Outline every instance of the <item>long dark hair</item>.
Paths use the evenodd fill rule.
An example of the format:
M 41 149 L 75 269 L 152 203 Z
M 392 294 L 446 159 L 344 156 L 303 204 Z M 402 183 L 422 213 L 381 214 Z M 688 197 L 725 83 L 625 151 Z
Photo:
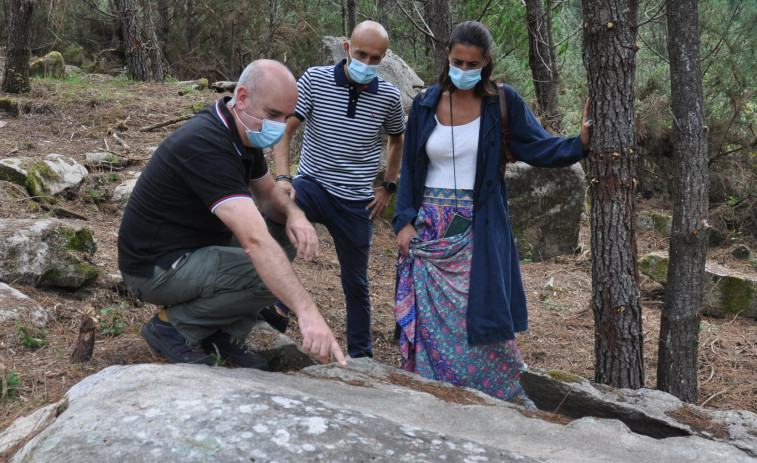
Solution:
M 488 29 L 483 24 L 476 21 L 466 21 L 457 25 L 453 30 L 448 41 L 447 47 L 450 51 L 455 44 L 478 47 L 480 49 L 484 58 L 491 54 L 492 45 L 493 39 Z M 493 72 L 494 65 L 492 57 L 487 65 L 482 68 L 481 77 L 481 81 L 476 84 L 474 91 L 477 96 L 486 97 L 495 95 L 496 91 L 491 84 L 490 79 Z M 448 59 L 438 78 L 438 82 L 442 90 L 446 90 L 451 92 L 456 89 L 449 76 L 450 65 Z

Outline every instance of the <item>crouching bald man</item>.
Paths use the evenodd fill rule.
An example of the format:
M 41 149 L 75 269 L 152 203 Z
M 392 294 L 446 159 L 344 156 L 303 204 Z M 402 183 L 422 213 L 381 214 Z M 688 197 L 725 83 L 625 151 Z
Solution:
M 213 364 L 212 353 L 219 353 L 223 359 L 236 366 L 267 369 L 265 361 L 245 350 L 244 341 L 262 308 L 280 299 L 297 315 L 303 338 L 303 349 L 326 362 L 331 353 L 340 364 L 346 364 L 342 351 L 311 297 L 298 280 L 290 262 L 296 256 L 311 261 L 317 254 L 317 238 L 314 228 L 284 190 L 276 187 L 261 149 L 279 142 L 297 102 L 297 85 L 292 73 L 281 63 L 268 59 L 250 63 L 240 76 L 233 98 L 225 97 L 197 114 L 162 142 L 140 176 L 124 211 L 118 239 L 118 257 L 119 269 L 131 293 L 143 301 L 165 307 L 142 327 L 141 333 L 148 345 L 173 363 Z

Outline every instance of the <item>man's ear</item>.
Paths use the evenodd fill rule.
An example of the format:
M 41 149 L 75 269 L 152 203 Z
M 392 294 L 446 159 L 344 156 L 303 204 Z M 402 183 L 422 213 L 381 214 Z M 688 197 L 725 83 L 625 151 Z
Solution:
M 239 86 L 235 90 L 234 95 L 235 103 L 240 104 L 241 102 L 241 109 L 239 110 L 244 110 L 246 106 L 249 102 L 250 95 L 248 90 L 246 86 Z
M 349 41 L 346 40 L 343 44 L 344 51 L 346 56 L 349 57 Z

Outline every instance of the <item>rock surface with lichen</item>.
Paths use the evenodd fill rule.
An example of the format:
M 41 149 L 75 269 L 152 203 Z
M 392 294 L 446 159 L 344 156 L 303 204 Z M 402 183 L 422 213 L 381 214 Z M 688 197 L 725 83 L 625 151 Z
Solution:
M 25 187 L 29 194 L 36 199 L 44 201 L 54 195 L 77 189 L 89 173 L 84 166 L 72 158 L 58 154 L 51 153 L 41 161 L 31 158 L 9 158 L 0 160 L 0 179 Z
M 82 221 L 51 219 L 36 220 L 26 219 L 0 219 L 0 281 L 13 282 L 20 285 L 78 288 L 94 283 L 101 270 L 90 261 L 96 251 L 96 242 L 92 230 Z
M 676 432 L 660 436 L 635 432 L 622 420 L 592 415 L 590 407 L 584 416 L 562 425 L 545 419 L 551 414 L 494 399 L 478 391 L 431 380 L 367 359 L 350 359 L 344 369 L 334 364 L 311 366 L 297 372 L 284 373 L 194 365 L 152 365 L 112 366 L 86 378 L 73 387 L 55 409 L 61 412 L 56 418 L 45 408 L 46 420 L 34 420 L 38 433 L 11 458 L 10 462 L 87 461 L 195 461 L 415 461 L 580 462 L 648 463 L 664 461 L 727 461 L 731 463 L 751 463 L 757 455 L 756 437 L 757 417 L 745 411 L 737 423 L 721 425 L 717 438 L 691 429 L 691 411 L 671 417 L 662 427 Z M 654 423 L 669 405 L 680 410 L 681 404 L 667 397 L 662 405 L 659 390 L 652 398 L 652 413 L 637 404 L 648 400 L 643 393 L 620 391 L 613 398 L 620 409 L 625 401 L 637 406 L 637 426 L 647 414 Z M 737 426 L 744 431 L 736 442 L 725 434 Z M 595 392 L 595 405 L 609 390 Z M 582 394 L 591 394 L 586 383 Z

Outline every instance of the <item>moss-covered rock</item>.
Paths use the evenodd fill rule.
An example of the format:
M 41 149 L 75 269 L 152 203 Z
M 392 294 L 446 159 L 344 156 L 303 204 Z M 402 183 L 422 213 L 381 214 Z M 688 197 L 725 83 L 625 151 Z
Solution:
M 547 370 L 546 372 L 550 377 L 556 381 L 563 383 L 590 383 L 587 379 L 577 375 L 561 370 Z
M 41 276 L 38 286 L 46 286 L 72 288 L 79 288 L 89 286 L 96 280 L 100 273 L 100 269 L 96 266 L 83 261 L 73 256 L 70 256 L 64 260 L 58 262 L 56 266 L 48 268 Z
M 88 227 L 86 222 L 69 220 L 47 219 L 2 219 L 0 223 L 0 260 L 3 264 L 0 268 L 0 281 L 13 281 L 19 284 L 33 286 L 50 286 L 77 289 L 91 284 L 99 277 L 100 269 L 91 262 L 91 257 L 97 251 L 93 230 Z
M 62 78 L 65 76 L 65 65 L 63 57 L 61 53 L 56 51 L 51 51 L 48 54 L 41 58 L 34 60 L 30 66 L 29 72 L 30 76 Z
M 0 98 L 0 110 L 12 116 L 18 116 L 19 112 L 19 105 L 17 101 L 10 98 Z
M 702 309 L 703 314 L 716 317 L 725 317 L 738 315 L 749 318 L 757 319 L 757 278 L 731 273 L 726 270 L 721 270 L 714 264 L 708 264 L 705 269 L 705 276 Z M 659 252 L 648 254 L 639 260 L 639 272 L 662 284 L 666 284 L 669 259 L 665 253 Z
M 21 186 L 25 186 L 25 183 L 27 175 L 27 171 L 22 166 L 22 161 L 17 158 L 0 159 L 0 180 L 6 181 Z
M 639 271 L 643 274 L 648 276 L 653 280 L 662 284 L 666 283 L 669 260 L 667 255 L 663 253 L 651 253 L 646 255 L 639 260 Z
M 94 234 L 92 230 L 88 228 L 59 228 L 58 231 L 65 239 L 63 246 L 62 245 L 63 250 L 70 251 L 84 252 L 90 255 L 94 255 L 96 251 L 96 244 L 94 238 Z
M 669 237 L 671 233 L 672 217 L 668 215 L 653 211 L 642 211 L 637 216 L 637 227 L 641 230 L 654 230 L 665 237 Z
M 25 180 L 24 185 L 31 196 L 41 202 L 49 201 L 49 197 L 51 193 L 49 186 L 49 181 L 58 181 L 60 177 L 49 164 L 43 161 L 37 161 L 27 167 L 27 176 Z
M 757 280 L 747 278 L 741 275 L 732 275 L 712 273 L 708 275 L 703 302 L 705 313 L 712 316 L 723 317 L 738 315 L 750 318 L 757 318 Z

